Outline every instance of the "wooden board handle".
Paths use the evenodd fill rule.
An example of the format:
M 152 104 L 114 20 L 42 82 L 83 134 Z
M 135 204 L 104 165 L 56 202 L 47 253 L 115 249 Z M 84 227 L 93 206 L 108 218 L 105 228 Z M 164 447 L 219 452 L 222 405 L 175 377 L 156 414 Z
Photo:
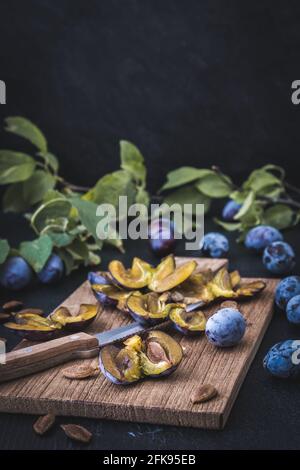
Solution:
M 57 339 L 20 349 L 6 354 L 6 360 L 5 364 L 0 364 L 0 382 L 10 380 L 44 370 L 73 359 L 91 357 L 97 354 L 99 349 L 98 340 L 94 337 L 82 332 L 80 332 Z

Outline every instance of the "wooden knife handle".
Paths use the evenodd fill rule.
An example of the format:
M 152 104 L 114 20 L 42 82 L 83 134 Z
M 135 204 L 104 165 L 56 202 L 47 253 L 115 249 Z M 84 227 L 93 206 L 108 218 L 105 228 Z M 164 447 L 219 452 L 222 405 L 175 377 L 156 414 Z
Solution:
M 98 340 L 94 337 L 83 332 L 80 332 L 57 339 L 31 346 L 8 353 L 5 358 L 5 364 L 0 364 L 0 382 L 10 380 L 21 377 L 47 369 L 59 364 L 78 358 L 85 358 L 97 355 L 99 348 Z

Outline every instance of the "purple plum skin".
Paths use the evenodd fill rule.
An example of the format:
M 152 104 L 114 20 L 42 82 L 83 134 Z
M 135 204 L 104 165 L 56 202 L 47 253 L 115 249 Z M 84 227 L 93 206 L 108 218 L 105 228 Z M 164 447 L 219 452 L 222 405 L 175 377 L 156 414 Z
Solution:
M 288 276 L 280 281 L 276 289 L 275 296 L 275 304 L 282 310 L 286 309 L 287 304 L 291 298 L 300 294 L 300 276 Z
M 153 253 L 158 257 L 162 257 L 174 252 L 177 242 L 175 238 L 175 230 L 174 223 L 167 219 L 155 219 L 149 226 L 149 239 L 150 247 Z
M 223 308 L 218 311 L 208 319 L 205 332 L 209 342 L 218 347 L 231 347 L 239 343 L 243 337 L 246 329 L 246 322 L 242 314 L 237 310 L 230 308 Z
M 288 340 L 278 343 L 271 347 L 263 361 L 264 368 L 273 376 L 285 379 L 290 379 L 299 378 L 300 374 L 300 344 L 299 340 Z
M 33 271 L 29 264 L 20 256 L 12 256 L 5 261 L 1 267 L 0 274 L 0 284 L 5 288 L 12 290 L 20 290 L 24 288 L 29 285 L 33 278 Z
M 291 298 L 287 304 L 286 311 L 287 318 L 289 322 L 298 325 L 300 325 L 300 295 L 296 295 L 296 296 Z
M 222 212 L 222 218 L 226 221 L 233 221 L 234 219 L 234 217 L 238 212 L 241 207 L 241 204 L 238 203 L 233 200 L 229 200 L 225 205 Z
M 245 246 L 250 249 L 260 252 L 264 250 L 267 246 L 274 242 L 279 241 L 283 241 L 283 236 L 279 230 L 273 227 L 264 225 L 259 225 L 249 230 L 246 236 L 245 241 Z
M 107 379 L 116 385 L 128 385 L 136 382 L 121 381 L 114 376 L 106 370 L 103 364 L 101 356 L 101 354 L 100 352 L 99 359 L 99 368 L 100 370 Z
M 41 271 L 37 274 L 38 280 L 44 284 L 51 284 L 59 281 L 63 275 L 64 271 L 64 264 L 61 258 L 56 254 L 52 254 Z
M 284 274 L 290 272 L 294 268 L 295 264 L 295 255 L 294 251 L 290 245 L 285 242 L 278 241 L 272 243 L 265 248 L 263 255 L 263 262 L 266 268 L 271 272 L 275 274 Z
M 112 284 L 109 278 L 106 273 L 89 272 L 88 275 L 88 281 L 89 281 L 91 285 L 96 284 L 103 284 L 108 285 Z
M 228 254 L 229 250 L 229 242 L 227 238 L 222 234 L 218 232 L 210 232 L 205 235 L 203 239 L 203 244 L 202 251 L 206 254 L 213 258 L 219 258 L 224 257 Z

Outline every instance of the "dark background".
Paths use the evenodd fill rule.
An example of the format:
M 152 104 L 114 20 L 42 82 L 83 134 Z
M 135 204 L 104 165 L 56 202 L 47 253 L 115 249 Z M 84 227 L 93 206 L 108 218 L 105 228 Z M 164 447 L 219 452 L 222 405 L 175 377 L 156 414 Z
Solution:
M 291 181 L 298 184 L 298 151 L 300 140 L 300 108 L 291 104 L 291 83 L 300 76 L 300 2 L 249 1 L 151 0 L 93 0 L 85 1 L 47 0 L 1 1 L 0 58 L 0 78 L 7 84 L 7 104 L 0 107 L 0 118 L 10 115 L 26 116 L 38 124 L 47 136 L 51 150 L 60 157 L 62 175 L 78 184 L 90 185 L 107 172 L 119 167 L 118 140 L 125 138 L 137 144 L 146 158 L 150 191 L 156 191 L 162 184 L 167 171 L 186 164 L 202 167 L 217 164 L 238 180 L 255 168 L 269 162 L 284 165 Z M 269 347 L 277 341 L 299 336 L 299 331 L 288 324 L 283 315 L 277 312 L 242 388 L 225 430 L 218 432 L 169 427 L 61 418 L 60 422 L 70 421 L 83 423 L 95 433 L 90 449 L 216 449 L 299 448 L 299 384 L 272 380 L 262 369 L 262 359 Z M 1 414 L 0 419 L 0 449 L 31 448 L 77 448 L 59 430 L 52 431 L 48 437 L 38 438 L 31 430 L 34 417 Z M 18 295 L 30 305 L 43 308 L 49 312 L 85 279 L 86 272 L 82 270 L 73 274 L 56 287 L 37 286 Z M 244 275 L 266 275 L 260 259 L 252 256 L 230 236 L 230 268 L 239 268 Z M 16 243 L 31 236 L 26 223 L 18 217 L 9 214 L 0 218 L 0 236 Z M 154 261 L 143 243 L 128 243 L 124 260 L 128 262 L 134 254 Z M 1 148 L 24 148 L 22 141 L 1 131 Z M 299 255 L 299 229 L 284 234 Z M 108 249 L 103 252 L 103 269 L 116 253 Z M 16 342 L 14 336 L 8 335 L 9 348 Z M 1 291 L 1 301 L 9 298 L 8 294 Z M 216 228 L 208 221 L 206 229 Z M 300 272 L 299 261 L 295 272 Z
M 255 167 L 270 162 L 287 165 L 290 179 L 297 180 L 300 139 L 300 108 L 291 103 L 291 83 L 300 76 L 300 9 L 298 1 L 278 2 L 270 1 L 136 0 L 9 0 L 1 1 L 0 58 L 0 78 L 7 83 L 7 106 L 0 106 L 0 118 L 10 115 L 23 115 L 37 123 L 46 134 L 52 151 L 60 157 L 64 175 L 75 182 L 90 185 L 106 172 L 117 169 L 119 162 L 118 142 L 121 138 L 133 141 L 141 150 L 147 161 L 150 188 L 153 192 L 163 183 L 165 172 L 187 163 L 200 167 L 217 164 L 234 176 L 242 176 Z M 17 146 L 15 137 L 1 135 L 2 146 Z

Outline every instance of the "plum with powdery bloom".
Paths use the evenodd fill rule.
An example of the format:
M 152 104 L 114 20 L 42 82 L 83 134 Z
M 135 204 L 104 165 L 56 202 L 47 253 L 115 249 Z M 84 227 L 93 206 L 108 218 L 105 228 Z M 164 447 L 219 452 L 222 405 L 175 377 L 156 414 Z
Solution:
M 247 234 L 245 240 L 245 246 L 250 249 L 252 249 L 259 252 L 264 250 L 267 246 L 276 241 L 282 241 L 283 237 L 280 231 L 272 226 L 261 225 L 251 229 Z
M 27 286 L 32 281 L 33 277 L 33 271 L 29 264 L 20 256 L 14 256 L 7 259 L 1 267 L 0 274 L 0 284 L 4 287 L 8 289 L 15 290 L 19 290 Z
M 282 342 L 278 343 L 271 347 L 263 361 L 264 368 L 272 375 L 276 377 L 288 379 L 289 378 L 298 378 L 300 375 L 300 340 L 287 340 Z
M 218 311 L 208 319 L 205 332 L 207 337 L 208 341 L 214 345 L 220 347 L 230 347 L 235 345 L 239 343 L 243 337 L 245 333 L 246 327 L 246 322 L 242 314 L 238 310 L 230 308 L 223 308 Z
M 222 234 L 218 232 L 210 232 L 204 236 L 203 243 L 202 251 L 210 256 L 214 258 L 219 258 L 223 257 L 227 255 L 229 251 L 229 242 L 227 238 Z
M 56 254 L 52 254 L 41 271 L 37 274 L 39 280 L 44 284 L 51 284 L 59 281 L 63 275 L 64 271 L 64 264 L 61 258 Z
M 290 272 L 294 268 L 295 264 L 295 255 L 294 251 L 290 245 L 285 242 L 278 241 L 272 243 L 265 248 L 263 255 L 263 262 L 266 268 L 271 272 L 275 274 L 282 274 Z
M 222 218 L 227 221 L 233 221 L 234 219 L 234 217 L 238 212 L 241 207 L 241 204 L 238 203 L 233 200 L 229 200 L 225 205 L 222 212 Z
M 289 301 L 286 308 L 286 312 L 287 318 L 289 322 L 295 324 L 300 325 L 300 295 L 297 295 L 289 300 Z
M 275 294 L 275 303 L 280 309 L 284 310 L 289 300 L 296 295 L 300 294 L 300 276 L 288 276 L 280 281 L 276 289 Z

